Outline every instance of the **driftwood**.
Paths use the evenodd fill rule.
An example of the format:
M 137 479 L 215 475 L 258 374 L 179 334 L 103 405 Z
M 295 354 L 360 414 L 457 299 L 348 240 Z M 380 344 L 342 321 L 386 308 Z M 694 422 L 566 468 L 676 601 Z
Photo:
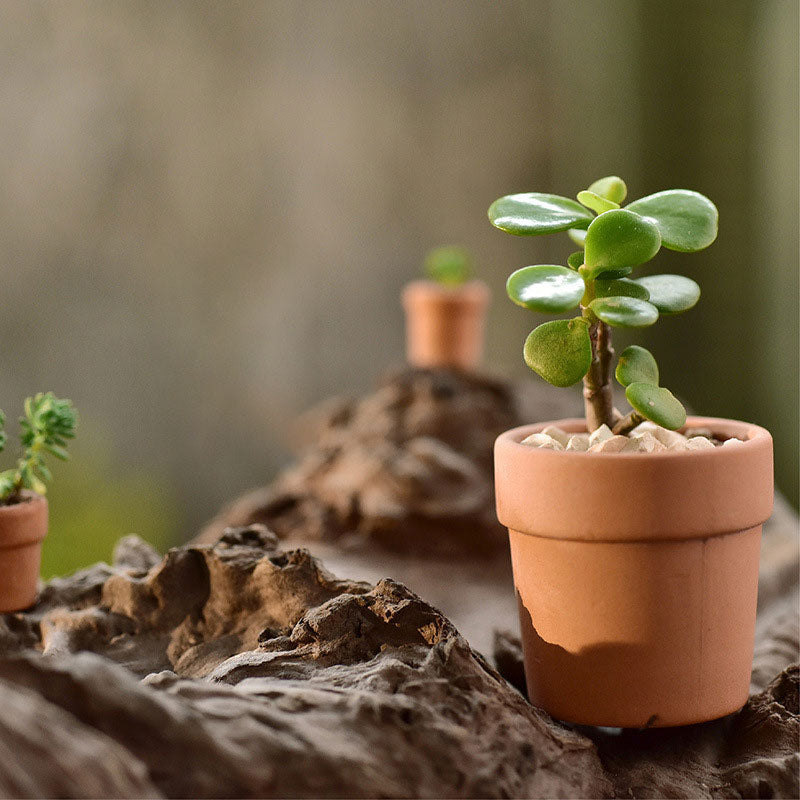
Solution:
M 491 516 L 489 445 L 496 429 L 524 418 L 556 417 L 569 413 L 542 401 L 535 413 L 519 413 L 519 397 L 505 384 L 453 374 L 403 372 L 386 380 L 375 394 L 355 403 L 341 404 L 316 429 L 306 455 L 275 484 L 230 507 L 205 533 L 207 542 L 174 549 L 162 557 L 133 536 L 119 542 L 113 565 L 98 565 L 46 585 L 35 608 L 0 618 L 0 795 L 31 797 L 368 797 L 798 797 L 798 698 L 797 518 L 779 499 L 764 536 L 752 697 L 742 711 L 723 720 L 685 728 L 621 732 L 563 726 L 526 702 L 505 540 Z M 425 485 L 428 480 L 453 494 L 441 503 Z M 479 436 L 463 438 L 464 425 L 479 426 Z M 496 669 L 482 654 L 493 651 Z
M 4 757 L 0 762 L 0 793 L 6 796 L 333 797 L 418 796 L 606 796 L 612 788 L 590 740 L 555 724 L 532 707 L 474 651 L 443 616 L 404 587 L 387 579 L 376 585 L 337 580 L 304 550 L 280 551 L 275 536 L 257 527 L 230 531 L 217 545 L 172 550 L 162 561 L 139 541 L 125 540 L 114 567 L 99 566 L 49 586 L 35 610 L 3 618 L 4 657 L 0 661 L 0 707 L 20 712 L 2 716 Z M 87 763 L 94 753 L 97 767 Z
M 48 585 L 35 609 L 0 618 L 0 702 L 5 712 L 0 720 L 0 792 L 3 796 L 126 797 L 436 796 L 515 797 L 793 797 L 797 796 L 798 681 L 797 666 L 782 669 L 762 691 L 762 674 L 781 668 L 797 651 L 796 612 L 785 589 L 777 591 L 763 610 L 772 620 L 759 636 L 753 697 L 743 711 L 728 719 L 684 729 L 620 733 L 568 729 L 534 708 L 463 639 L 444 616 L 400 584 L 386 578 L 376 585 L 335 579 L 305 549 L 282 551 L 275 536 L 260 526 L 228 531 L 217 544 L 171 550 L 163 559 L 134 537 L 121 541 L 114 566 L 99 565 Z M 500 635 L 497 662 L 512 681 L 519 678 L 518 641 Z
M 500 432 L 524 423 L 524 407 L 534 405 L 541 418 L 556 418 L 574 411 L 575 406 L 544 386 L 530 382 L 523 394 L 508 382 L 456 371 L 406 369 L 386 374 L 374 392 L 356 400 L 333 400 L 303 418 L 301 436 L 307 445 L 300 458 L 269 486 L 250 492 L 223 509 L 198 537 L 199 542 L 214 542 L 226 527 L 262 522 L 284 540 L 329 543 L 352 551 L 364 547 L 390 552 L 462 559 L 506 553 L 508 536 L 495 517 L 493 490 L 493 442 Z

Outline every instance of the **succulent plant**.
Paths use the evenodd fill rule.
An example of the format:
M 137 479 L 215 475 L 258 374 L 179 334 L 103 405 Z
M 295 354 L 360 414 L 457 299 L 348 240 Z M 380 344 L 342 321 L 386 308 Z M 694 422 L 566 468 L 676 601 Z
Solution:
M 612 359 L 611 327 L 649 327 L 662 315 L 677 314 L 694 307 L 700 296 L 700 287 L 691 279 L 677 275 L 656 275 L 628 278 L 635 268 L 651 260 L 662 247 L 681 252 L 696 252 L 709 246 L 717 237 L 718 213 L 713 203 L 702 194 L 687 190 L 668 190 L 647 196 L 622 207 L 628 191 L 622 178 L 611 176 L 597 180 L 577 195 L 577 201 L 553 194 L 533 193 L 516 194 L 498 198 L 487 211 L 492 224 L 504 231 L 519 236 L 566 232 L 582 249 L 569 255 L 566 265 L 534 265 L 516 270 L 507 281 L 509 299 L 532 311 L 558 314 L 580 308 L 581 316 L 546 322 L 533 329 L 524 345 L 524 358 L 529 367 L 554 386 L 565 387 L 583 380 L 587 427 L 591 432 L 605 423 L 617 433 L 626 433 L 645 418 L 673 431 L 685 423 L 686 413 L 680 402 L 659 383 L 659 370 L 654 357 L 645 348 L 634 345 L 623 350 L 614 373 L 633 409 L 624 417 L 614 408 L 611 380 Z
M 19 437 L 24 451 L 15 468 L 0 472 L 0 503 L 8 504 L 17 500 L 23 489 L 29 489 L 41 494 L 46 494 L 46 482 L 51 480 L 51 474 L 45 462 L 45 456 L 49 454 L 61 460 L 67 460 L 69 456 L 66 450 L 67 440 L 74 438 L 77 425 L 77 413 L 70 400 L 57 398 L 52 392 L 38 394 L 25 400 L 24 407 L 25 414 L 20 419 L 21 432 Z M 6 435 L 2 429 L 5 423 L 5 415 L 0 410 L 0 452 L 5 447 Z
M 459 246 L 442 246 L 429 251 L 425 259 L 425 272 L 430 279 L 444 286 L 455 287 L 467 282 L 472 276 L 473 267 L 471 255 L 467 249 Z

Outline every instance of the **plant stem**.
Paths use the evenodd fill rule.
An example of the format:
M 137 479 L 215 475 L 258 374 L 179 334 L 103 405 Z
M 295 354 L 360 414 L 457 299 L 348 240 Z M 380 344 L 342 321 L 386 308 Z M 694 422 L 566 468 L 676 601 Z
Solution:
M 615 435 L 623 435 L 627 433 L 646 419 L 643 416 L 634 410 L 624 417 L 622 418 L 613 426 L 612 431 Z
M 592 349 L 592 362 L 589 370 L 583 379 L 584 386 L 583 393 L 587 428 L 590 433 L 605 423 L 610 429 L 615 423 L 615 413 L 611 380 L 611 365 L 614 353 L 611 343 L 611 334 L 610 327 L 598 319 L 590 309 L 583 307 L 583 315 L 589 322 L 589 332 Z

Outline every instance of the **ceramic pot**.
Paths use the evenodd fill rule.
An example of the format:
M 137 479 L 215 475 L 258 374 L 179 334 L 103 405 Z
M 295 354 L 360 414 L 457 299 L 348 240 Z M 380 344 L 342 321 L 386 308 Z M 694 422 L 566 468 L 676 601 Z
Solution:
M 0 506 L 0 613 L 17 611 L 31 606 L 36 600 L 41 559 L 41 546 L 48 530 L 48 504 L 44 497 L 32 492 L 25 492 L 20 503 Z
M 413 366 L 423 368 L 447 367 L 472 370 L 480 363 L 483 352 L 485 317 L 491 293 L 485 283 L 475 280 L 457 287 L 447 287 L 432 281 L 420 280 L 409 283 L 403 290 L 402 300 L 406 315 L 407 360 Z
M 509 530 L 514 579 L 519 607 L 527 686 L 531 702 L 563 721 L 600 726 L 635 727 L 684 725 L 718 718 L 741 709 L 748 697 L 754 641 L 761 527 L 771 512 L 773 500 L 772 438 L 762 427 L 730 420 L 692 417 L 686 426 L 710 428 L 719 438 L 738 437 L 744 443 L 704 450 L 647 454 L 566 452 L 540 449 L 519 443 L 527 436 L 553 423 L 569 432 L 586 431 L 584 420 L 572 419 L 521 427 L 503 433 L 495 443 L 497 517 Z

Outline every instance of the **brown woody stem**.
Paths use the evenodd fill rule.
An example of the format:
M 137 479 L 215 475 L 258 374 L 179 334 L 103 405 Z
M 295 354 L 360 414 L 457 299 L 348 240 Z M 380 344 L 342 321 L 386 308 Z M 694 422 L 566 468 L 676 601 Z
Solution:
M 611 365 L 614 353 L 611 343 L 611 332 L 609 326 L 595 317 L 591 310 L 584 308 L 584 316 L 589 322 L 589 332 L 592 349 L 592 361 L 589 370 L 583 379 L 584 387 L 583 391 L 587 429 L 591 432 L 605 424 L 610 428 L 614 426 L 618 412 L 614 409 L 611 379 Z
M 627 433 L 646 419 L 642 415 L 635 411 L 631 411 L 629 414 L 622 418 L 613 426 L 612 431 L 615 435 L 623 435 Z

